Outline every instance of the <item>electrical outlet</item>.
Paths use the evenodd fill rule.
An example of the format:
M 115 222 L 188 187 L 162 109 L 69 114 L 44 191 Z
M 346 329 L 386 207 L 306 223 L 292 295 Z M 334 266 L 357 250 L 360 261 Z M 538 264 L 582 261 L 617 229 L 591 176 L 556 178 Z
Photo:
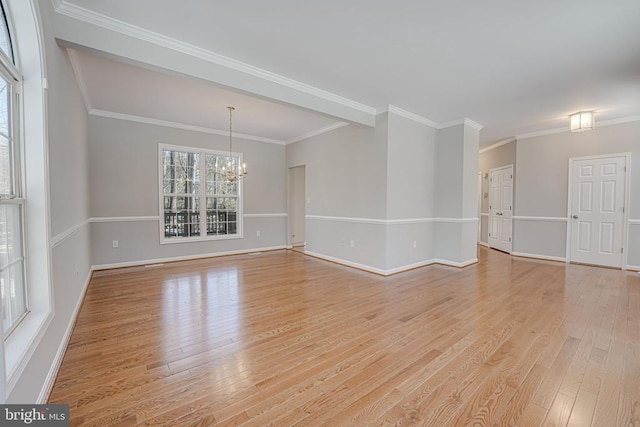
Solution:
M 417 241 L 414 240 L 413 243 L 413 248 L 417 248 Z
M 113 248 L 118 248 L 119 246 L 119 241 L 117 240 L 113 240 L 112 244 Z
M 355 242 L 354 240 L 350 240 L 350 246 L 351 248 L 355 248 Z
M 256 235 L 257 237 L 261 237 L 261 232 L 259 229 L 257 232 L 256 230 Z

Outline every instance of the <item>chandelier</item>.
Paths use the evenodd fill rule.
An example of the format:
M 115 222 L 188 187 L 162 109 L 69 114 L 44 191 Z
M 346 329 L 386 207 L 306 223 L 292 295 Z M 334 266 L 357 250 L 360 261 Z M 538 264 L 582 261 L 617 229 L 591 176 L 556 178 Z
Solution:
M 245 162 L 241 166 L 239 162 L 239 157 L 234 157 L 233 152 L 232 122 L 232 114 L 235 109 L 233 106 L 228 106 L 229 114 L 229 154 L 225 162 L 223 162 L 220 169 L 216 161 L 216 174 L 222 179 L 232 182 L 239 181 L 248 173 Z

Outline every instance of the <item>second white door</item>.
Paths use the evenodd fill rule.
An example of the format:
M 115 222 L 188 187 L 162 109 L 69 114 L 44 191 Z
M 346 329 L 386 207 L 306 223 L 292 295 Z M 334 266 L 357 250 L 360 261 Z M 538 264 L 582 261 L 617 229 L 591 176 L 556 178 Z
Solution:
M 623 232 L 624 214 L 626 159 L 624 155 L 607 157 L 572 159 L 571 166 L 570 187 L 571 191 L 570 210 L 570 260 L 575 262 L 615 267 L 621 267 L 623 258 Z
M 488 243 L 490 247 L 506 252 L 510 253 L 512 249 L 512 221 L 513 179 L 513 165 L 490 170 L 489 213 L 489 230 Z

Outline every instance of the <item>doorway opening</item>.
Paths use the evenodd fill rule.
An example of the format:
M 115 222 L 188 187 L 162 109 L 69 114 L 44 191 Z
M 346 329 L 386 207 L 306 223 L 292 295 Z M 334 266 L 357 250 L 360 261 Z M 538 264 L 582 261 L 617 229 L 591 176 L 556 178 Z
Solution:
M 306 243 L 306 169 L 303 164 L 302 166 L 293 167 L 289 168 L 289 210 L 288 214 L 289 220 L 289 246 L 294 250 L 304 252 Z

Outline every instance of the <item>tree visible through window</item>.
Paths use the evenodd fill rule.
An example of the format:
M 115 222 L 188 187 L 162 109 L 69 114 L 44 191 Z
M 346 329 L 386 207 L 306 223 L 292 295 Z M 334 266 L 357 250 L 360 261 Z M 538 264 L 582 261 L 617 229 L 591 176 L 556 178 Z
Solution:
M 223 174 L 216 173 L 218 166 L 226 165 L 229 160 L 229 155 L 208 150 L 167 147 L 161 145 L 161 196 L 163 209 L 162 216 L 163 240 L 196 239 L 210 239 L 236 237 L 240 235 L 239 210 L 240 182 L 229 182 Z M 232 167 L 237 167 L 240 161 L 239 157 L 232 157 Z

